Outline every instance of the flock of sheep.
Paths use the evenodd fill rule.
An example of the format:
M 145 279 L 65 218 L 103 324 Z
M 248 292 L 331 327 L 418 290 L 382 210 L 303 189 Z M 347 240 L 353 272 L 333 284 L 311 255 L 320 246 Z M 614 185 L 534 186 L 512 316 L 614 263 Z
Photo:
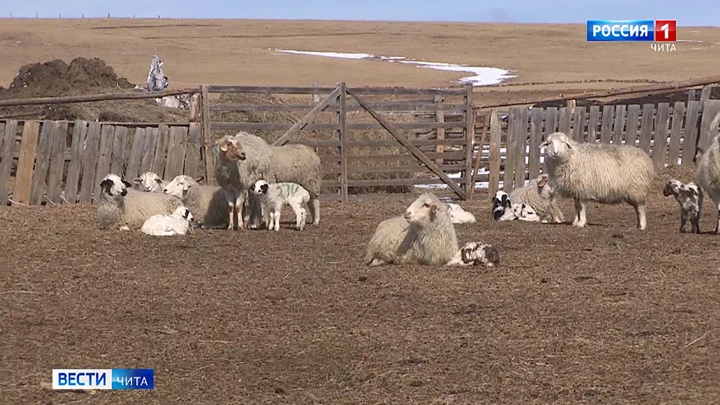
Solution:
M 218 186 L 201 185 L 193 178 L 181 174 L 167 184 L 155 173 L 146 173 L 134 180 L 134 185 L 111 172 L 102 180 L 97 219 L 102 229 L 138 230 L 151 235 L 185 234 L 193 228 L 193 221 L 203 228 L 220 228 L 233 229 L 258 228 L 264 223 L 268 229 L 278 231 L 281 209 L 288 204 L 295 213 L 297 230 L 304 230 L 308 209 L 312 224 L 317 225 L 321 216 L 319 199 L 321 180 L 320 158 L 310 147 L 295 144 L 280 146 L 268 145 L 262 138 L 243 132 L 219 139 L 213 148 Z M 541 147 L 547 147 L 545 173 L 509 194 L 499 191 L 493 198 L 492 216 L 494 220 L 515 220 L 562 223 L 565 217 L 557 205 L 557 198 L 572 198 L 575 203 L 575 216 L 572 225 L 583 228 L 587 223 L 585 206 L 588 201 L 610 204 L 627 203 L 635 209 L 638 229 L 647 229 L 646 205 L 655 175 L 653 164 L 647 153 L 635 146 L 577 143 L 561 131 L 548 136 Z M 491 244 L 475 241 L 459 247 L 454 224 L 475 222 L 475 217 L 456 204 L 445 203 L 432 193 L 424 193 L 408 206 L 404 214 L 381 221 L 367 247 L 365 263 L 372 266 L 388 264 L 411 263 L 432 265 L 465 266 L 479 265 L 494 266 L 499 264 L 499 252 Z M 698 151 L 698 184 L 669 180 L 663 190 L 665 196 L 674 195 L 681 208 L 681 233 L 689 220 L 694 233 L 699 233 L 699 222 L 704 192 L 708 194 L 718 208 L 718 223 L 714 232 L 720 233 L 720 133 L 713 138 L 706 151 Z M 719 112 L 710 125 L 714 130 L 720 122 Z

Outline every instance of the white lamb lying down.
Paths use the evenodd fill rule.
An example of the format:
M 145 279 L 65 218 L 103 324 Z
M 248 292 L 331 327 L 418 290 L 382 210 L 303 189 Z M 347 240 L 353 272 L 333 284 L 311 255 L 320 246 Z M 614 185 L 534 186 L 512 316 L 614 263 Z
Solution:
M 480 241 L 466 243 L 446 265 L 449 266 L 474 266 L 483 265 L 487 267 L 491 267 L 499 265 L 499 253 L 497 249 L 490 244 L 487 244 Z
M 510 203 L 510 206 L 506 208 L 499 220 L 504 221 L 518 220 L 532 222 L 541 222 L 541 218 L 533 209 L 533 208 L 525 204 L 517 203 Z
M 157 214 L 152 216 L 145 221 L 140 231 L 148 235 L 159 236 L 184 235 L 188 233 L 191 228 L 191 223 L 193 217 L 188 208 L 184 206 L 180 206 L 172 214 L 166 215 Z
M 448 208 L 452 224 L 471 223 L 475 223 L 476 220 L 473 214 L 466 211 L 461 207 L 457 204 L 447 203 Z
M 287 203 L 293 210 L 296 217 L 296 229 L 300 230 L 304 229 L 307 215 L 307 211 L 304 206 L 310 201 L 310 193 L 304 188 L 298 184 L 294 183 L 274 183 L 270 184 L 264 180 L 259 180 L 253 185 L 252 190 L 257 197 L 261 204 L 263 213 L 268 230 L 280 231 L 280 219 L 282 207 Z

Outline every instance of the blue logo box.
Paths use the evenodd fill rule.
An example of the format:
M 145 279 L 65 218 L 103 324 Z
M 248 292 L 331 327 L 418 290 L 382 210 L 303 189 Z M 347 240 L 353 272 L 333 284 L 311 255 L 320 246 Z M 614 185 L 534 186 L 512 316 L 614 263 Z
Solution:
M 154 369 L 112 369 L 112 390 L 154 390 Z
M 587 41 L 592 42 L 652 42 L 655 38 L 655 24 L 654 20 L 587 20 Z

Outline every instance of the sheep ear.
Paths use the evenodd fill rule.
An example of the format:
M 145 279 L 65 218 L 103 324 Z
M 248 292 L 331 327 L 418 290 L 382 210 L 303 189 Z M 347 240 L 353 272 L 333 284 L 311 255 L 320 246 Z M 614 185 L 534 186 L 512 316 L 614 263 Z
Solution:
M 108 179 L 104 179 L 100 184 L 100 186 L 103 190 L 108 191 L 109 191 L 109 189 L 112 185 L 113 184 L 112 180 Z
M 133 182 L 139 184 L 142 182 L 142 179 L 138 177 L 139 178 L 135 178 L 134 177 Z
M 540 145 L 540 147 L 547 147 L 549 145 L 547 141 L 543 141 Z
M 222 152 L 226 152 L 228 149 L 228 145 L 227 140 L 223 140 L 219 142 L 219 148 Z
M 573 149 L 573 148 L 570 144 L 569 142 L 565 142 L 565 144 L 568 148 L 569 149 Z
M 158 177 L 158 178 L 155 179 L 155 181 L 159 184 L 160 184 L 164 181 L 162 179 Z
M 129 188 L 133 187 L 131 186 L 133 185 L 124 179 L 122 179 L 123 184 L 127 187 Z
M 195 179 L 195 181 L 199 183 L 203 180 L 204 180 L 204 176 L 201 176 Z
M 431 216 L 435 216 L 437 213 L 438 209 L 437 205 L 434 204 L 430 206 L 430 212 Z

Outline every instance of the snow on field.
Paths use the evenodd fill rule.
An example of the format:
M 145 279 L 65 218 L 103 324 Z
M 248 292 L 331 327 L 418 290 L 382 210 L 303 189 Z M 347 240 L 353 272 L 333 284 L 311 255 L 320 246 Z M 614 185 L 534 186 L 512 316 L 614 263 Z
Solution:
M 317 51 L 303 51 L 280 49 L 273 49 L 274 52 L 335 58 L 361 60 L 377 60 L 392 63 L 397 63 L 415 66 L 419 68 L 424 68 L 445 71 L 471 73 L 471 76 L 462 77 L 457 81 L 461 84 L 469 83 L 474 86 L 478 86 L 498 84 L 505 80 L 515 77 L 515 75 L 510 75 L 510 71 L 497 68 L 468 66 L 463 64 L 456 64 L 433 62 L 410 60 L 404 57 L 398 56 L 375 56 L 370 54 L 360 53 L 316 52 Z

